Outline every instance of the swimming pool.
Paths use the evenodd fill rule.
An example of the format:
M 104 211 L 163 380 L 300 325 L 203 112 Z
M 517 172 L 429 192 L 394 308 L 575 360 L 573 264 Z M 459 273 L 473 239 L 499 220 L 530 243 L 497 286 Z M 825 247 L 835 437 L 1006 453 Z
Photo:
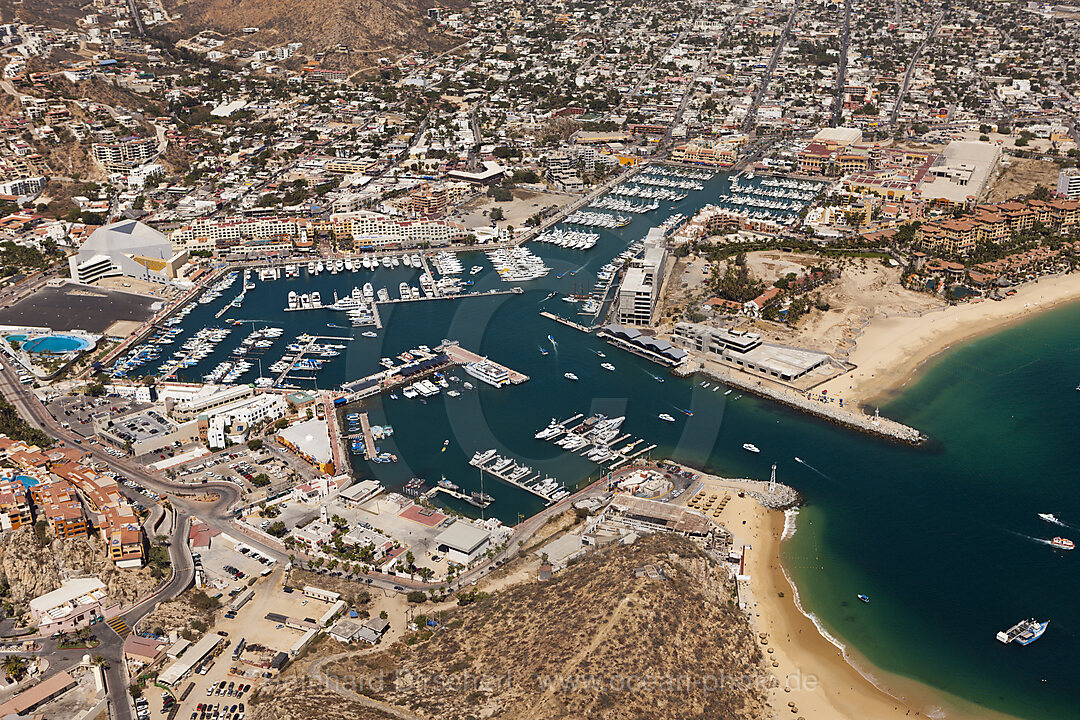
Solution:
M 33 477 L 25 475 L 17 475 L 14 479 L 22 483 L 24 488 L 28 489 L 39 484 L 39 480 Z
M 82 338 L 70 335 L 53 334 L 36 337 L 24 343 L 21 348 L 29 353 L 48 354 L 60 354 L 88 349 L 92 342 Z

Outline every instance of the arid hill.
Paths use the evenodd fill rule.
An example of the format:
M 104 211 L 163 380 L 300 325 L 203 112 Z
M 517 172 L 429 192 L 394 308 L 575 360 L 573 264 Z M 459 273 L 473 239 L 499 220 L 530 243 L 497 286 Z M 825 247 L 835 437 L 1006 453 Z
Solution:
M 342 44 L 354 53 L 392 53 L 413 50 L 441 49 L 447 41 L 429 30 L 430 25 L 426 18 L 427 9 L 435 6 L 433 0 L 187 0 L 167 0 L 166 6 L 181 36 L 186 37 L 208 30 L 263 46 L 302 41 L 301 53 L 307 57 Z M 251 36 L 242 36 L 244 27 L 258 27 L 259 32 Z M 454 0 L 442 6 L 459 7 L 465 5 L 460 0 Z
M 260 690 L 248 704 L 251 720 L 347 719 L 392 717 L 448 720 L 485 717 L 506 719 L 565 718 L 597 720 L 671 718 L 748 719 L 768 716 L 765 693 L 769 676 L 746 617 L 734 606 L 732 586 L 724 569 L 688 541 L 674 536 L 644 537 L 631 546 L 615 546 L 587 555 L 548 582 L 527 581 L 440 615 L 437 631 L 423 630 L 383 650 L 346 650 L 327 639 L 287 671 L 279 681 Z M 634 572 L 650 565 L 652 577 Z

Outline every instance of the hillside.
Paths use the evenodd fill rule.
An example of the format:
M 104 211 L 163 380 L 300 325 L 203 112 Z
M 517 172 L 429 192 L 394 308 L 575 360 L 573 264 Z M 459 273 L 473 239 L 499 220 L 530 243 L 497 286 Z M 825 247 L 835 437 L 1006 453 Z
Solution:
M 326 720 L 390 717 L 457 719 L 488 717 L 514 720 L 539 717 L 599 720 L 667 718 L 751 719 L 769 715 L 764 692 L 769 678 L 746 617 L 732 603 L 732 587 L 725 570 L 688 541 L 672 536 L 654 536 L 589 554 L 546 583 L 528 581 L 441 614 L 438 632 L 423 631 L 378 652 L 358 650 L 339 654 L 344 649 L 327 640 L 285 673 L 280 682 L 261 690 L 249 703 L 251 720 L 297 720 L 314 717 Z M 653 565 L 661 577 L 636 577 L 635 569 Z
M 342 44 L 354 53 L 384 53 L 390 55 L 399 52 L 444 49 L 448 42 L 443 36 L 430 32 L 426 15 L 427 9 L 434 6 L 434 0 L 362 0 L 346 2 L 341 0 L 166 0 L 167 9 L 181 37 L 189 37 L 208 30 L 253 46 L 270 47 L 290 42 L 302 42 L 301 54 L 309 57 Z M 246 37 L 241 30 L 246 27 L 258 27 L 259 32 Z M 454 0 L 442 6 L 465 6 L 461 0 Z

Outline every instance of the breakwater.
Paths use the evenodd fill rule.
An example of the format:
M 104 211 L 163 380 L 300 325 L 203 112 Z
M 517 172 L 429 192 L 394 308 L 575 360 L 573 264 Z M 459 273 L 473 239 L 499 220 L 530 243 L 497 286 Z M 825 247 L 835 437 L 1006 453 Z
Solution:
M 877 414 L 869 415 L 857 410 L 850 410 L 833 403 L 812 399 L 805 393 L 764 384 L 758 379 L 736 371 L 730 371 L 714 361 L 690 361 L 676 370 L 676 374 L 687 376 L 697 373 L 749 393 L 763 397 L 846 427 L 895 441 L 918 446 L 927 440 L 927 436 L 915 428 Z

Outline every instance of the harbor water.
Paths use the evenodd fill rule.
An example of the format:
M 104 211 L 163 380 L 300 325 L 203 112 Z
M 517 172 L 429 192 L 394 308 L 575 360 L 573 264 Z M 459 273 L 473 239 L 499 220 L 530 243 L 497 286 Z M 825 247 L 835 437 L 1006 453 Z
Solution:
M 679 379 L 645 360 L 540 315 L 543 310 L 582 320 L 561 295 L 591 290 L 600 267 L 674 212 L 689 215 L 729 190 L 722 174 L 678 202 L 669 202 L 617 229 L 591 228 L 601 237 L 587 252 L 534 243 L 528 247 L 553 269 L 546 277 L 523 284 L 524 294 L 379 305 L 384 328 L 368 339 L 342 313 L 324 309 L 284 312 L 288 293 L 319 291 L 325 304 L 368 281 L 396 296 L 400 281 L 417 285 L 418 270 L 405 267 L 258 281 L 240 306 L 215 317 L 241 290 L 240 280 L 213 303 L 198 305 L 183 322 L 184 333 L 144 370 L 151 371 L 196 330 L 210 326 L 235 328 L 199 365 L 181 371 L 181 379 L 199 380 L 225 358 L 254 327 L 282 327 L 285 333 L 261 355 L 262 376 L 301 332 L 346 339 L 321 341 L 345 346 L 310 378 L 284 380 L 300 387 L 328 388 L 379 371 L 379 359 L 449 339 L 531 377 L 522 385 L 492 388 L 456 369 L 458 397 L 374 398 L 364 402 L 373 424 L 394 426 L 394 435 L 377 444 L 400 459 L 395 463 L 369 463 L 352 455 L 354 472 L 398 489 L 412 477 L 426 478 L 429 487 L 444 476 L 468 492 L 481 490 L 480 472 L 467 463 L 473 453 L 491 448 L 573 488 L 599 476 L 597 465 L 532 436 L 551 421 L 580 413 L 627 417 L 623 431 L 657 446 L 652 457 L 670 457 L 721 475 L 766 479 L 775 461 L 778 479 L 798 489 L 807 500 L 785 558 L 807 609 L 876 665 L 991 707 L 1029 718 L 1071 717 L 1077 695 L 1071 675 L 1080 651 L 1077 558 L 1041 543 L 1057 534 L 1080 539 L 1080 489 L 1072 477 L 1080 452 L 1072 437 L 1080 421 L 1080 392 L 1073 391 L 1080 343 L 1080 307 L 1067 308 L 957 350 L 939 361 L 881 412 L 925 431 L 932 440 L 921 448 L 894 444 L 826 423 L 760 398 L 701 387 L 699 378 Z M 482 489 L 496 500 L 484 513 L 512 524 L 542 508 L 541 499 L 486 475 Z M 1029 647 L 1000 645 L 995 633 L 1028 616 L 1051 621 L 1045 637 Z M 482 251 L 459 256 L 474 290 L 506 289 Z M 480 510 L 441 494 L 433 501 L 472 516 Z M 1051 511 L 1077 528 L 1049 526 L 1035 515 Z M 762 449 L 759 455 L 741 449 L 748 441 Z M 248 382 L 261 375 L 258 366 L 241 379 Z M 473 264 L 485 269 L 473 277 L 467 273 Z M 252 322 L 228 327 L 225 319 Z

